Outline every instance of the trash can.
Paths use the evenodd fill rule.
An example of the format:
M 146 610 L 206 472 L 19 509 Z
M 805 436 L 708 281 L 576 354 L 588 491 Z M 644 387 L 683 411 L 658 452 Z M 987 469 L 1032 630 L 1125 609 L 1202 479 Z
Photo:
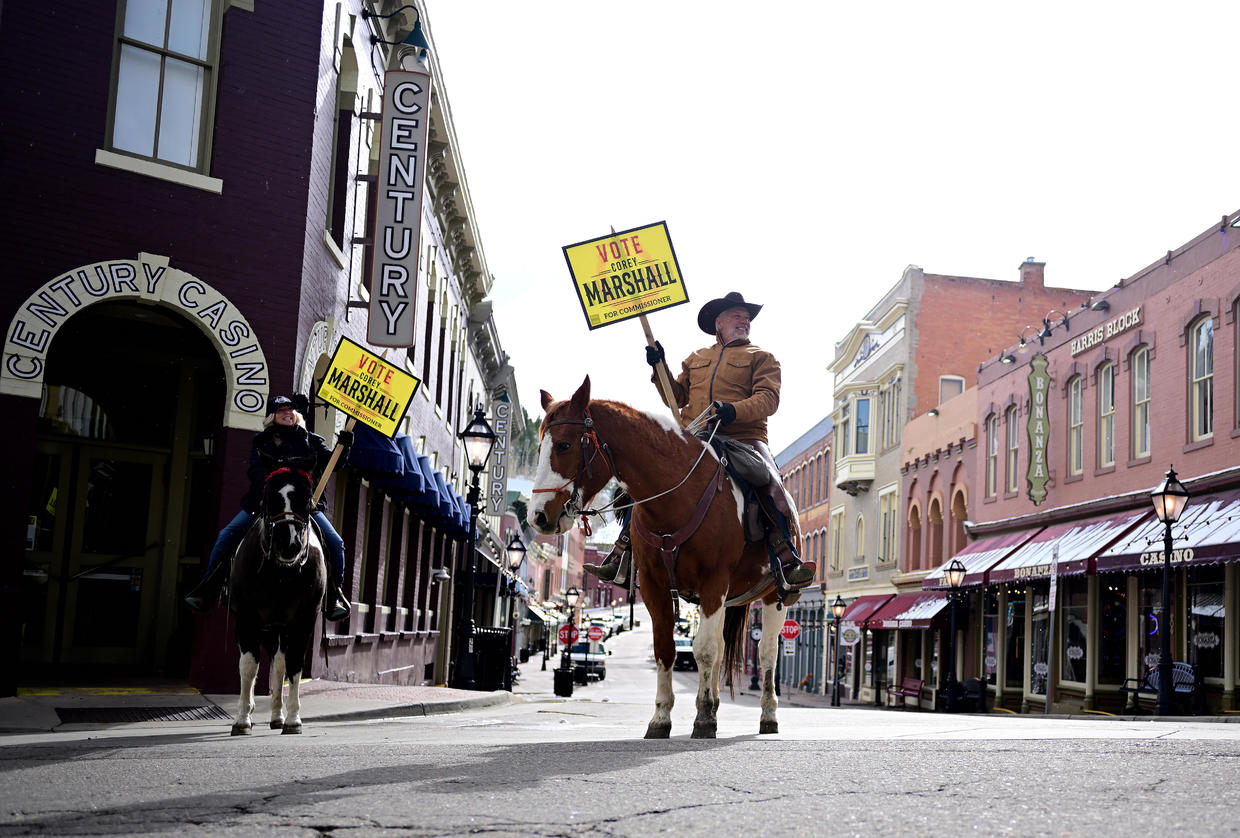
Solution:
M 511 629 L 507 627 L 484 626 L 475 628 L 475 683 L 478 690 L 489 691 L 510 689 L 508 678 L 511 665 Z
M 554 671 L 554 693 L 556 696 L 571 697 L 573 693 L 573 672 L 572 668 L 556 668 Z
M 527 663 L 530 657 L 530 648 L 523 648 L 519 650 L 519 663 Z

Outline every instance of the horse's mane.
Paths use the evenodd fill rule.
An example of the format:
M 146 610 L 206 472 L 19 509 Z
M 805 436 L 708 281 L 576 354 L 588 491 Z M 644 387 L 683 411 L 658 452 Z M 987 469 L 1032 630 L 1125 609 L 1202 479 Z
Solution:
M 669 439 L 677 440 L 696 454 L 705 443 L 682 429 L 672 417 L 639 410 L 624 402 L 604 399 L 590 399 L 589 409 L 597 415 L 610 414 L 633 429 L 634 435 L 629 441 L 634 444 L 652 449 L 661 449 L 667 446 Z M 570 403 L 566 400 L 551 404 L 544 419 L 544 428 L 547 421 L 559 418 L 558 413 Z

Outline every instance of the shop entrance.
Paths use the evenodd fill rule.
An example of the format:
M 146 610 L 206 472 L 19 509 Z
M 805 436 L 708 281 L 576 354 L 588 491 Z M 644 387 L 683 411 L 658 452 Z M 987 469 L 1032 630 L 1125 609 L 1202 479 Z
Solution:
M 74 317 L 57 335 L 50 350 L 42 398 L 32 488 L 27 516 L 27 547 L 24 564 L 23 681 L 85 682 L 94 679 L 151 675 L 182 676 L 188 669 L 191 622 L 179 596 L 197 578 L 215 515 L 211 495 L 210 443 L 220 425 L 224 378 L 215 350 L 197 328 L 177 316 L 143 304 L 100 304 Z

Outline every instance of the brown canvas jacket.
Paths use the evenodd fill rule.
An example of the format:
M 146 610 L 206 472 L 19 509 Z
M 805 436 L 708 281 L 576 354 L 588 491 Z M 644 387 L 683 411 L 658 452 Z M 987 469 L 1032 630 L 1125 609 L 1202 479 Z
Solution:
M 687 423 L 701 414 L 712 401 L 731 402 L 737 410 L 737 419 L 721 431 L 736 439 L 767 442 L 767 418 L 777 410 L 781 383 L 781 367 L 773 355 L 745 340 L 737 340 L 723 347 L 717 340 L 714 345 L 697 350 L 682 363 L 682 372 L 671 382 L 677 404 L 668 406 L 680 409 L 682 420 Z M 657 384 L 657 371 L 651 380 Z

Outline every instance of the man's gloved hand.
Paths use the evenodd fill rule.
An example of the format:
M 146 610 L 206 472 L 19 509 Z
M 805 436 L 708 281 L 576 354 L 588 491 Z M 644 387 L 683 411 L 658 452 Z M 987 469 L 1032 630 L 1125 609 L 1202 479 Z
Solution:
M 354 438 L 353 432 L 348 430 L 341 430 L 337 435 L 337 444 L 346 448 L 349 448 L 353 444 Z
M 715 415 L 718 419 L 721 426 L 727 426 L 736 420 L 736 410 L 733 404 L 721 402 L 714 402 L 715 410 Z
M 655 341 L 654 346 L 646 345 L 646 361 L 650 366 L 655 367 L 660 362 L 665 360 L 664 350 L 660 342 Z

